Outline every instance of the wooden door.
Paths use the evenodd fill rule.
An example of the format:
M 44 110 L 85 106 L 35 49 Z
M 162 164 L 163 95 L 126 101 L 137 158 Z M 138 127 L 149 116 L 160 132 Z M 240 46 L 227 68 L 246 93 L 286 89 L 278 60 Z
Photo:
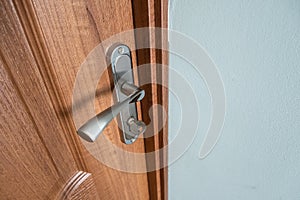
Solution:
M 1 50 L 0 59 L 0 113 L 1 117 L 0 124 L 1 135 L 0 142 L 0 199 L 167 199 L 167 168 L 159 169 L 155 171 L 142 173 L 130 173 L 118 171 L 103 164 L 96 159 L 86 150 L 77 134 L 72 118 L 72 94 L 75 78 L 81 64 L 90 51 L 102 41 L 117 33 L 139 27 L 167 27 L 167 0 L 143 0 L 113 0 L 109 1 L 89 0 L 35 0 L 31 1 L 15 0 L 0 1 L 0 29 L 1 39 L 0 46 Z M 138 140 L 132 145 L 124 145 L 119 138 L 117 125 L 114 121 L 106 129 L 104 134 L 111 142 L 127 151 L 138 152 L 149 152 L 157 150 L 167 144 L 167 131 L 166 127 L 152 137 Z M 154 104 L 162 104 L 167 112 L 167 90 L 160 85 L 149 85 L 144 87 L 148 96 L 141 102 L 139 111 L 144 110 L 139 116 L 148 124 L 151 117 L 155 121 L 159 121 L 164 113 L 152 112 L 148 117 L 148 109 Z M 160 50 L 150 49 L 145 49 L 133 52 L 133 67 L 146 63 L 157 63 L 167 64 L 167 53 Z M 111 82 L 107 72 L 101 79 L 100 90 L 109 91 L 98 96 L 95 102 L 96 111 L 100 111 L 110 106 L 112 97 Z M 155 69 L 155 64 L 148 71 L 142 72 L 139 76 L 143 78 L 160 79 L 167 83 L 167 73 Z M 153 160 L 145 160 L 145 168 L 149 163 L 166 161 L 166 151 Z M 155 45 L 166 45 L 166 40 L 156 40 Z M 135 43 L 144 42 L 152 43 L 136 36 Z M 152 125 L 157 126 L 157 122 Z M 104 152 L 95 152 L 100 154 Z

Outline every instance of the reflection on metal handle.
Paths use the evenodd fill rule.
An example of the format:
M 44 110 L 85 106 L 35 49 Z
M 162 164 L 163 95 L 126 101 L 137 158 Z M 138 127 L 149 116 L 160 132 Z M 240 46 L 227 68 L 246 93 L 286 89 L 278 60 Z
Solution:
M 87 141 L 92 142 L 94 142 L 97 138 L 103 131 L 105 128 L 112 120 L 115 117 L 129 104 L 137 102 L 143 99 L 145 92 L 134 85 L 124 82 L 121 87 L 123 92 L 128 94 L 130 92 L 132 93 L 124 100 L 106 109 L 89 120 L 83 125 L 77 131 L 80 136 Z M 145 127 L 142 128 L 145 129 Z
M 123 44 L 115 44 L 110 47 L 107 52 L 107 57 L 111 58 L 110 59 L 111 67 L 111 72 L 113 77 L 115 89 L 116 99 L 118 103 L 105 110 L 89 120 L 83 125 L 77 131 L 80 136 L 85 140 L 90 142 L 94 142 L 97 138 L 103 131 L 108 124 L 112 121 L 112 119 L 118 115 L 117 119 L 119 128 L 121 129 L 120 136 L 121 140 L 126 144 L 131 144 L 136 141 L 140 134 L 144 133 L 146 129 L 146 126 L 144 122 L 137 120 L 137 108 L 135 102 L 142 100 L 145 94 L 145 91 L 134 85 L 134 81 L 132 69 L 132 59 L 129 47 Z

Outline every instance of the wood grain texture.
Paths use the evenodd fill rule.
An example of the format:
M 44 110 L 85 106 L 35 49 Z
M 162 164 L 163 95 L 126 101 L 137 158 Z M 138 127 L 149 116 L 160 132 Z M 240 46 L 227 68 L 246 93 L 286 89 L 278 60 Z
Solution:
M 167 1 L 143 1 L 115 0 L 106 2 L 94 0 L 53 1 L 39 0 L 30 1 L 12 0 L 0 2 L 1 32 L 1 84 L 1 102 L 1 125 L 1 157 L 2 161 L 0 166 L 1 184 L 1 196 L 3 191 L 3 198 L 27 197 L 31 199 L 42 199 L 54 197 L 64 187 L 63 193 L 66 199 L 94 198 L 107 199 L 167 199 L 167 173 L 166 168 L 152 172 L 136 174 L 122 172 L 108 167 L 98 161 L 83 145 L 77 134 L 72 118 L 72 95 L 75 79 L 81 64 L 92 49 L 102 41 L 117 33 L 138 27 L 149 26 L 167 27 Z M 125 145 L 120 141 L 117 124 L 113 122 L 105 129 L 104 138 L 125 151 L 138 153 L 155 151 L 167 144 L 167 126 L 152 138 L 140 139 L 133 145 Z M 101 78 L 97 87 L 96 98 L 94 103 L 97 113 L 113 104 L 112 91 L 112 83 L 106 71 Z M 155 103 L 163 105 L 167 111 L 168 100 L 167 89 L 154 85 L 144 86 L 148 97 L 144 99 L 139 110 L 148 110 Z M 133 54 L 133 64 L 135 68 L 140 64 L 149 63 L 158 63 L 167 64 L 167 52 L 145 49 Z M 151 68 L 141 73 L 141 78 L 149 78 L 149 81 L 159 79 L 167 84 L 167 74 L 156 69 L 154 64 Z M 121 164 L 127 161 L 126 157 L 120 158 L 110 149 L 102 151 L 100 139 L 94 146 L 94 152 L 99 156 L 109 155 L 115 162 Z M 152 160 L 144 160 L 140 163 L 131 163 L 135 165 L 147 166 L 149 164 L 165 162 L 167 153 L 163 151 L 160 156 Z M 154 110 L 151 114 L 154 120 L 153 128 L 155 131 L 164 115 L 158 111 Z M 166 35 L 155 35 L 153 48 L 167 44 Z M 146 123 L 151 121 L 146 111 L 141 116 Z M 145 41 L 137 36 L 136 43 L 149 41 Z M 13 193 L 19 186 L 23 188 L 17 192 Z M 37 163 L 31 170 L 30 163 Z M 11 176 L 15 169 L 17 172 L 15 177 Z M 3 189 L 7 187 L 6 183 L 11 186 L 9 190 Z M 24 187 L 24 183 L 28 183 L 28 187 Z M 71 181 L 72 176 L 78 177 Z M 37 186 L 34 190 L 31 186 Z
M 82 171 L 78 171 L 72 176 L 65 186 L 61 193 L 58 197 L 58 199 L 69 200 L 97 200 L 99 199 L 97 190 L 96 189 L 93 179 L 90 173 L 87 173 Z
M 1 82 L 0 105 L 0 114 L 1 118 L 0 123 L 1 132 L 0 145 L 0 172 L 0 187 L 1 199 L 23 199 L 43 199 L 52 196 L 51 189 L 55 184 L 61 184 L 58 171 L 40 137 L 36 125 L 28 111 L 27 107 L 21 99 L 18 90 L 14 85 L 9 74 L 4 67 L 3 61 L 1 61 L 0 78 Z
M 54 160 L 58 157 L 57 165 L 63 165 L 60 169 L 75 169 L 75 164 L 71 156 L 70 151 L 65 145 L 64 135 L 58 120 L 54 111 L 53 106 L 44 83 L 44 81 L 39 72 L 37 64 L 30 48 L 30 45 L 27 41 L 24 31 L 12 2 L 6 0 L 1 7 L 3 10 L 1 18 L 2 22 L 1 36 L 1 53 L 2 59 L 10 72 L 11 77 L 14 81 L 14 85 L 17 87 L 21 97 L 27 107 L 28 111 L 31 115 L 33 121 L 35 121 L 37 129 L 41 133 L 40 135 Z M 61 159 L 67 153 L 70 158 L 66 157 L 67 161 L 61 164 Z M 57 152 L 56 148 L 62 150 Z
M 169 98 L 168 82 L 169 84 L 169 72 L 168 68 L 169 63 L 168 38 L 168 32 L 166 31 L 161 34 L 161 47 L 166 50 L 158 51 L 161 55 L 161 65 L 165 66 L 166 70 L 160 71 L 158 72 L 158 76 L 160 76 L 162 83 L 167 87 L 161 87 L 157 90 L 161 97 L 159 101 L 164 108 L 166 113 L 159 113 L 159 117 L 166 119 L 165 124 L 167 124 L 161 131 L 160 134 L 159 144 L 160 148 L 166 147 L 168 145 L 168 117 L 169 101 L 168 96 Z M 161 199 L 168 199 L 168 165 L 164 165 L 167 167 L 160 169 L 160 175 L 161 195 Z M 160 25 L 163 29 L 168 29 L 168 0 L 162 0 L 160 4 L 160 8 L 156 8 L 161 11 L 157 18 L 161 18 Z M 168 163 L 168 148 L 164 148 L 166 149 L 161 153 L 160 162 L 165 164 Z
M 0 31 L 1 37 L 0 47 L 1 51 L 0 55 L 1 65 L 1 122 L 1 148 L 0 154 L 1 158 L 1 174 L 1 198 L 8 199 L 42 199 L 54 197 L 69 178 L 76 171 L 76 166 L 71 153 L 64 139 L 64 135 L 59 122 L 54 111 L 53 106 L 36 63 L 29 44 L 14 5 L 12 1 L 1 1 L 0 12 L 1 27 Z
M 36 0 L 33 5 L 33 9 L 37 17 L 38 23 L 43 35 L 45 44 L 49 53 L 51 62 L 48 66 L 52 69 L 46 72 L 59 81 L 54 86 L 60 95 L 58 104 L 60 104 L 59 112 L 65 114 L 60 117 L 68 120 L 61 119 L 68 127 L 69 143 L 75 143 L 82 153 L 86 167 L 84 170 L 89 172 L 93 175 L 99 195 L 101 199 L 149 199 L 147 178 L 147 174 L 134 174 L 121 172 L 110 168 L 101 163 L 92 156 L 83 146 L 81 141 L 78 137 L 73 122 L 71 113 L 72 103 L 72 94 L 76 76 L 81 64 L 92 49 L 102 41 L 110 36 L 125 30 L 129 30 L 133 28 L 132 14 L 131 2 L 126 0 L 105 2 L 103 1 L 48 1 Z M 100 94 L 95 101 L 95 106 L 97 113 L 112 105 L 111 84 L 108 74 L 106 72 L 99 82 L 98 89 Z M 142 140 L 137 141 L 134 145 L 124 145 L 120 140 L 116 123 L 112 123 L 105 129 L 104 136 L 114 144 L 127 151 L 140 152 L 144 152 L 144 144 Z M 98 151 L 96 146 L 93 153 L 99 156 L 109 154 L 114 157 L 114 152 L 106 152 Z M 126 159 L 121 160 L 117 156 L 115 162 L 126 162 Z M 138 185 L 138 190 L 134 187 L 128 187 L 128 185 Z M 101 146 L 101 144 L 98 140 L 95 145 Z
M 168 42 L 167 31 L 159 31 L 151 32 L 152 28 L 149 32 L 149 40 L 145 40 L 143 36 L 136 35 L 136 44 L 142 46 L 150 46 L 150 49 L 139 49 L 137 52 L 137 65 L 150 64 L 152 67 L 139 70 L 139 79 L 146 80 L 145 82 L 162 83 L 161 85 L 157 84 L 147 85 L 143 87 L 147 94 L 150 94 L 147 99 L 142 101 L 142 110 L 149 110 L 155 103 L 163 106 L 165 113 L 160 110 L 154 110 L 150 113 L 143 112 L 142 118 L 146 123 L 150 123 L 151 119 L 153 119 L 152 125 L 152 129 L 159 133 L 152 136 L 154 137 L 145 138 L 145 152 L 151 152 L 163 148 L 168 144 L 168 126 L 163 126 L 163 119 L 166 119 L 165 124 L 168 124 L 168 87 L 168 52 L 160 49 L 168 49 Z M 134 15 L 135 28 L 148 27 L 168 28 L 168 0 L 150 0 L 146 5 L 144 1 L 133 1 Z M 155 171 L 148 172 L 148 182 L 151 199 L 168 199 L 168 189 L 167 185 L 168 181 L 168 169 L 167 166 L 163 168 Z M 147 159 L 147 165 L 158 166 L 165 165 L 168 161 L 167 154 L 167 148 L 159 153 L 161 154 L 154 159 L 152 158 Z M 160 64 L 164 66 L 164 70 L 161 70 L 155 66 Z M 164 127 L 159 131 L 158 127 Z M 143 14 L 148 12 L 148 15 Z

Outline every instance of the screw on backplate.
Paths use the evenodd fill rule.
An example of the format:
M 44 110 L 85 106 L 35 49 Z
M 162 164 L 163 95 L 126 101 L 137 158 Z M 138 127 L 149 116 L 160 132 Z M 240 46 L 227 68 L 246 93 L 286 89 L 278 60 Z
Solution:
M 124 48 L 123 47 L 119 47 L 118 50 L 119 53 L 122 54 L 124 53 Z

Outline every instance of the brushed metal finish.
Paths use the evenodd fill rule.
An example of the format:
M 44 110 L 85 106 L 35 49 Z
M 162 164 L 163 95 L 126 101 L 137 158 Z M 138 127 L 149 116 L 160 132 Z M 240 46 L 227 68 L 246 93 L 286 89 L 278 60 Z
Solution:
M 111 120 L 119 114 L 128 104 L 134 103 L 141 100 L 144 96 L 144 90 L 141 90 L 139 88 L 136 92 L 131 95 L 121 102 L 118 103 L 106 109 L 89 120 L 82 126 L 78 129 L 78 134 L 84 139 L 89 142 L 94 142 L 97 138 L 111 121 Z
M 108 53 L 111 49 L 110 63 L 111 61 L 112 72 L 114 80 L 116 97 L 118 101 L 122 101 L 127 98 L 127 96 L 131 94 L 139 88 L 134 85 L 134 80 L 132 70 L 132 66 L 130 49 L 126 45 L 122 44 L 118 44 L 118 45 L 111 47 L 108 51 Z M 138 136 L 144 132 L 146 127 L 144 123 L 137 120 L 137 110 L 135 104 L 130 104 L 121 111 L 117 119 L 119 126 L 122 130 L 121 139 L 125 144 L 132 144 L 136 140 Z M 130 123 L 127 122 L 132 118 L 136 119 Z M 132 123 L 137 123 L 133 127 Z M 132 128 L 136 126 L 136 129 Z
M 94 117 L 90 119 L 83 125 L 77 131 L 80 137 L 89 142 L 94 142 L 103 131 L 108 124 L 116 117 L 120 114 L 118 118 L 119 127 L 121 128 L 123 132 L 121 136 L 121 140 L 126 144 L 132 144 L 138 137 L 141 134 L 146 130 L 146 125 L 141 121 L 137 120 L 137 111 L 135 103 L 143 99 L 145 95 L 145 91 L 134 85 L 132 69 L 130 49 L 126 45 L 120 44 L 119 45 L 110 47 L 112 48 L 111 55 L 108 50 L 109 55 L 110 54 L 112 70 L 112 74 L 114 79 L 115 91 L 118 103 L 106 109 Z

